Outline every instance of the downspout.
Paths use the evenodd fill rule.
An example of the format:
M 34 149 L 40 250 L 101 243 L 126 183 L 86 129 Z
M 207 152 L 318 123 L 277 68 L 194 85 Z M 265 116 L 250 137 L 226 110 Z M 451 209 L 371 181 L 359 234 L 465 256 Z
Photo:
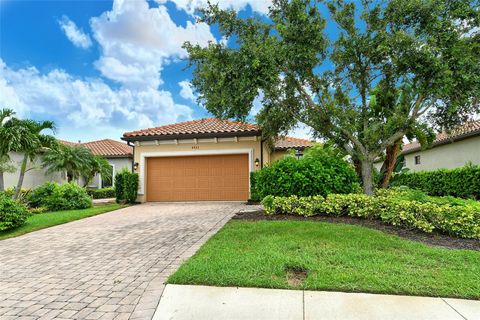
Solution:
M 135 146 L 134 142 L 132 145 L 131 141 L 127 141 L 127 145 L 131 146 L 133 149 L 133 157 L 131 167 L 132 172 L 136 171 L 134 170 L 135 158 Z
M 264 164 L 263 155 L 263 144 L 265 140 L 263 139 L 261 139 L 261 153 L 260 157 L 261 159 L 260 164 L 261 162 L 260 167 L 262 169 Z

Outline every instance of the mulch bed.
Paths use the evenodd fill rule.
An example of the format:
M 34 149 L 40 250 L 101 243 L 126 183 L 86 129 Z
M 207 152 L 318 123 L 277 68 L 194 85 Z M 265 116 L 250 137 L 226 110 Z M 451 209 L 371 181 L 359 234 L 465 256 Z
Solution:
M 371 220 L 349 217 L 315 216 L 309 218 L 295 215 L 265 215 L 263 210 L 256 211 L 239 212 L 232 218 L 238 220 L 286 220 L 309 221 L 317 221 L 333 223 L 339 223 L 359 225 L 383 231 L 390 234 L 396 235 L 403 238 L 428 244 L 428 245 L 439 246 L 451 249 L 467 249 L 480 251 L 480 240 L 472 239 L 465 239 L 453 237 L 447 235 L 436 233 L 427 233 L 417 230 L 408 230 L 389 225 L 377 220 Z

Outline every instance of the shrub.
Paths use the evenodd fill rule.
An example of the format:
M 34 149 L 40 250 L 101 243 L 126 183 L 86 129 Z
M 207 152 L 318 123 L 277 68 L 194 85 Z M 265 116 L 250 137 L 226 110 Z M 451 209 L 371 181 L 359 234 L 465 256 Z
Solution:
M 432 196 L 452 196 L 456 197 L 480 199 L 480 166 L 473 166 L 469 165 L 462 168 L 454 169 L 450 170 L 444 169 L 432 171 L 425 171 L 410 173 L 404 173 L 396 175 L 392 178 L 391 185 L 394 186 L 407 186 L 411 188 L 421 190 Z
M 124 170 L 120 172 L 115 175 L 115 192 L 116 202 L 119 203 L 123 202 L 125 199 L 124 190 L 125 178 L 128 173 L 129 172 Z
M 30 193 L 28 198 L 29 206 L 34 208 L 39 207 L 40 207 L 44 204 L 45 200 L 51 196 L 56 188 L 58 187 L 58 183 L 48 181 L 32 190 Z
M 112 187 L 107 187 L 109 188 L 91 189 L 86 189 L 87 193 L 94 199 L 114 198 L 115 196 L 116 198 L 116 192 L 114 188 Z
M 283 197 L 268 196 L 263 199 L 262 203 L 267 214 L 295 214 L 304 216 L 325 215 L 347 216 L 371 219 L 379 219 L 386 223 L 393 225 L 411 229 L 416 229 L 428 232 L 435 230 L 454 236 L 466 238 L 480 238 L 480 211 L 478 207 L 465 204 L 452 205 L 443 203 L 424 202 L 408 199 L 412 194 L 418 196 L 419 194 L 408 191 L 394 190 L 381 191 L 375 196 L 368 196 L 361 194 L 330 194 L 324 200 L 320 197 L 299 197 L 295 196 Z
M 0 194 L 0 231 L 6 230 L 18 227 L 26 223 L 29 213 L 25 205 L 20 204 L 10 197 L 4 194 Z
M 134 173 L 129 173 L 125 175 L 124 182 L 124 197 L 126 202 L 131 203 L 135 203 L 137 198 L 139 183 L 139 179 L 138 174 Z
M 51 211 L 69 210 L 78 209 L 82 209 L 89 208 L 93 206 L 92 202 L 92 198 L 88 195 L 85 189 L 81 187 L 74 183 L 67 183 L 65 184 L 56 186 L 53 192 L 46 200 L 43 205 Z
M 309 153 L 307 152 L 304 157 L 297 160 L 295 157 L 288 156 L 273 163 L 254 173 L 253 175 L 251 191 L 251 197 L 263 198 L 268 195 L 281 196 L 288 196 L 292 195 L 303 196 L 314 196 L 318 195 L 325 196 L 331 193 L 337 193 L 341 194 L 357 192 L 360 187 L 356 173 L 353 167 L 347 162 L 330 152 L 322 151 L 320 147 L 316 147 Z

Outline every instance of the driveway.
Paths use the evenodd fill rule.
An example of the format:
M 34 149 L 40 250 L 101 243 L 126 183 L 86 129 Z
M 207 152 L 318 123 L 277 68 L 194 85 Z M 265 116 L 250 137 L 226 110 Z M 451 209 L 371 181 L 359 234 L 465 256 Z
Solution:
M 232 215 L 244 206 L 239 203 L 181 203 L 143 204 L 35 232 L 15 238 L 0 241 L 0 319 L 151 319 L 164 288 L 164 281 L 185 259 L 194 254 L 203 243 L 229 220 Z

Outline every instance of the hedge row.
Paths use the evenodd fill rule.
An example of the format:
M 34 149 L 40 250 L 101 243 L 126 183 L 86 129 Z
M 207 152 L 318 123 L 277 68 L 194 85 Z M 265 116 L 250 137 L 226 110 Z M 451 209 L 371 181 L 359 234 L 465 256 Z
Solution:
M 114 198 L 116 197 L 115 190 L 113 187 L 107 187 L 109 188 L 92 189 L 88 189 L 86 190 L 89 195 L 94 199 Z
M 464 198 L 469 198 L 480 199 L 480 166 L 466 166 L 466 167 L 455 169 L 444 169 L 432 171 L 425 171 L 410 173 L 405 173 L 394 176 L 391 182 L 391 186 L 407 186 L 411 188 L 422 190 L 430 195 L 437 196 L 452 196 Z
M 325 198 L 321 196 L 301 197 L 294 196 L 284 197 L 267 196 L 261 201 L 267 214 L 293 214 L 305 216 L 322 215 L 347 216 L 371 219 L 377 219 L 392 225 L 412 229 L 418 229 L 429 233 L 435 230 L 454 236 L 465 238 L 475 238 L 480 239 L 480 211 L 473 207 L 467 206 L 461 206 L 441 205 L 429 202 L 425 203 L 399 199 L 383 196 L 369 196 L 361 194 L 330 194 Z

